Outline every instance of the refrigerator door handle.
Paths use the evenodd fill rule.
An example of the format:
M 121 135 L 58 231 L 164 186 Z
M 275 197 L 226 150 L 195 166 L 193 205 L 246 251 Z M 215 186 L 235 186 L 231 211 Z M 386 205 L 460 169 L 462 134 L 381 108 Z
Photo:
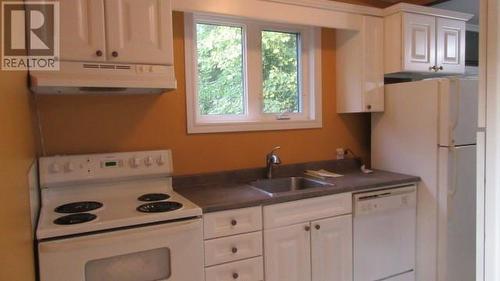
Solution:
M 451 182 L 448 189 L 447 204 L 447 214 L 448 219 L 453 217 L 453 213 L 454 211 L 452 205 L 454 205 L 449 203 L 454 199 L 458 189 L 457 186 L 458 181 L 457 176 L 458 178 L 458 173 L 457 168 L 458 170 L 457 157 L 457 151 L 455 147 L 450 147 L 449 149 L 451 156 L 451 173 L 450 178 Z
M 455 147 L 450 147 L 449 150 L 451 153 L 452 162 L 451 162 L 453 167 L 451 168 L 452 172 L 451 177 L 451 185 L 449 189 L 448 190 L 448 197 L 451 198 L 455 195 L 457 191 L 457 186 L 456 188 L 457 182 L 457 152 Z
M 461 93 L 461 89 L 460 85 L 457 85 L 456 89 L 455 102 L 455 109 L 453 118 L 451 124 L 453 125 L 450 127 L 449 136 L 450 146 L 455 144 L 454 133 L 455 130 L 458 126 L 459 119 L 460 113 L 460 107 Z M 459 84 L 459 80 L 453 80 L 454 85 L 455 84 Z

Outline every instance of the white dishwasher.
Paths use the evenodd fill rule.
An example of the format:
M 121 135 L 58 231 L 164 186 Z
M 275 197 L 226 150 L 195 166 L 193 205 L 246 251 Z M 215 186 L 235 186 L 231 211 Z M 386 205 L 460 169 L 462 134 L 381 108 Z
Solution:
M 416 209 L 416 185 L 408 185 L 401 187 L 354 194 L 353 240 L 354 246 L 354 281 L 415 281 Z

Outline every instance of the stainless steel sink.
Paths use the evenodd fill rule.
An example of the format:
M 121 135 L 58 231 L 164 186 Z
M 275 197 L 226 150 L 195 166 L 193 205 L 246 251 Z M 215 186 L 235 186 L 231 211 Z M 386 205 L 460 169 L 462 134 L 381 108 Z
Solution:
M 277 194 L 289 192 L 309 189 L 314 188 L 323 188 L 335 186 L 332 184 L 302 177 L 288 177 L 286 178 L 280 178 L 260 180 L 249 183 L 254 187 L 272 196 Z

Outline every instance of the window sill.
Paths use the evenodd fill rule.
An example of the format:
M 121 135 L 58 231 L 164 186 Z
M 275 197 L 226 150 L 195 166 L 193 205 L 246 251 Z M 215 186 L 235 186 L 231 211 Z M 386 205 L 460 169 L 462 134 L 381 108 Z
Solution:
M 235 132 L 265 131 L 278 130 L 308 129 L 318 128 L 322 128 L 322 120 L 307 120 L 305 121 L 285 121 L 263 122 L 245 122 L 223 123 L 215 123 L 193 124 L 188 124 L 188 134 L 212 133 Z

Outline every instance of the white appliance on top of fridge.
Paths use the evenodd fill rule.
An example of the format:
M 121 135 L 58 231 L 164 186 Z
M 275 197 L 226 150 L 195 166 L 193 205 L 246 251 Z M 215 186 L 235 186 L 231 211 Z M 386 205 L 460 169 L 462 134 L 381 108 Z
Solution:
M 415 82 L 385 85 L 385 112 L 372 115 L 372 164 L 373 168 L 386 170 L 420 176 L 422 180 L 418 187 L 417 196 L 416 281 L 468 281 L 475 280 L 476 260 L 475 228 L 476 222 L 476 144 L 478 105 L 478 78 L 445 78 L 424 80 Z

